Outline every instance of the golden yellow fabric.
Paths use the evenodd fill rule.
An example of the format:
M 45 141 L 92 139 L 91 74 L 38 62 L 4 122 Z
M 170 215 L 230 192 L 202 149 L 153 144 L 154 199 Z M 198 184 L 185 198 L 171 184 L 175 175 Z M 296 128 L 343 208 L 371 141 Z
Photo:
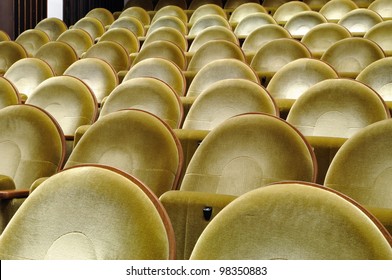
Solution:
M 162 219 L 165 215 L 164 211 L 155 198 L 149 194 L 147 188 L 131 177 L 103 167 L 93 166 L 84 166 L 63 171 L 48 179 L 37 188 L 24 203 L 0 238 L 0 253 L 1 259 L 75 259 L 79 260 L 88 259 L 104 260 L 121 259 L 167 259 L 171 256 L 173 248 L 169 221 Z
M 354 204 L 342 196 L 323 187 L 294 182 L 274 185 L 258 189 L 243 195 L 231 203 L 221 211 L 207 227 L 200 237 L 190 259 L 255 259 L 330 260 L 381 259 L 392 260 L 391 236 L 384 232 L 380 225 Z

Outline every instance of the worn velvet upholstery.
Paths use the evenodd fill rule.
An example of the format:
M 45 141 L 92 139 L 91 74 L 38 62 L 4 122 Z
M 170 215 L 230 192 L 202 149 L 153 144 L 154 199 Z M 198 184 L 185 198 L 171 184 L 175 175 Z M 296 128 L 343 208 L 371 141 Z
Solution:
M 1 205 L 0 228 L 2 231 L 9 220 L 23 201 L 23 199 L 14 198 L 12 191 L 28 191 L 34 181 L 42 177 L 47 177 L 52 175 L 59 171 L 62 167 L 65 153 L 65 139 L 60 127 L 54 119 L 41 109 L 30 105 L 12 105 L 0 110 L 0 152 L 1 156 L 0 165 L 1 182 L 6 184 L 0 187 L 1 191 L 1 196 L 6 198 L 0 200 Z
M 167 16 L 173 16 L 179 19 L 184 23 L 186 24 L 188 21 L 188 16 L 186 12 L 181 8 L 177 6 L 173 5 L 170 5 L 163 7 L 157 11 L 156 11 L 151 20 L 151 23 L 155 22 L 157 20 L 162 17 Z
M 123 82 L 112 91 L 102 107 L 100 114 L 100 118 L 118 110 L 130 108 L 143 110 L 151 113 L 157 116 L 168 124 L 172 128 L 179 128 L 183 115 L 182 105 L 180 100 L 172 88 L 162 81 L 155 78 L 147 77 L 142 77 L 138 78 L 133 78 Z
M 184 34 L 179 31 L 179 30 L 169 26 L 165 26 L 157 29 L 151 32 L 145 39 L 141 48 L 144 48 L 150 44 L 150 43 L 161 40 L 166 40 L 172 42 L 176 44 L 180 47 L 182 51 L 186 52 L 188 49 L 188 40 L 186 39 Z
M 211 259 L 216 260 L 257 259 L 314 260 L 375 260 L 392 260 L 391 237 L 377 220 L 351 200 L 339 194 L 321 186 L 298 182 L 292 182 L 273 185 L 257 189 L 238 198 L 221 211 L 207 227 L 200 237 L 191 255 L 191 259 Z
M 43 31 L 49 36 L 50 40 L 50 41 L 54 41 L 64 32 L 68 29 L 67 25 L 60 19 L 53 17 L 49 17 L 51 18 L 46 18 L 40 21 L 35 27 L 35 29 L 38 29 Z
M 101 21 L 104 26 L 107 26 L 113 23 L 114 21 L 114 17 L 112 13 L 108 10 L 104 8 L 93 8 L 84 16 L 88 17 L 92 17 L 97 19 Z
M 112 41 L 116 42 L 120 44 L 127 50 L 128 54 L 134 53 L 139 51 L 140 47 L 140 43 L 137 37 L 133 32 L 128 29 L 124 28 L 115 28 L 107 31 L 100 37 L 98 42 L 111 41 Z M 129 61 L 129 57 L 127 60 Z
M 255 113 L 236 116 L 225 121 L 208 133 L 196 150 L 187 168 L 179 191 L 167 192 L 160 198 L 167 210 L 172 220 L 178 246 L 177 257 L 185 259 L 189 258 L 189 254 L 197 239 L 195 232 L 200 233 L 207 223 L 203 216 L 203 210 L 199 205 L 210 206 L 215 216 L 230 200 L 227 196 L 234 197 L 273 182 L 284 180 L 302 180 L 312 182 L 316 180 L 317 166 L 314 154 L 310 146 L 300 133 L 286 122 L 272 115 Z M 198 213 L 193 213 L 194 209 L 198 209 Z M 186 149 L 191 149 L 191 146 L 186 146 Z M 182 247 L 186 251 L 180 251 Z
M 125 16 L 117 19 L 109 26 L 109 31 L 110 29 L 121 28 L 125 28 L 133 32 L 136 36 L 141 37 L 139 36 L 144 36 L 146 31 L 143 25 L 137 18 L 129 16 Z
M 43 31 L 38 29 L 27 29 L 18 36 L 15 40 L 15 41 L 23 46 L 27 52 L 29 56 L 30 57 L 34 57 L 35 54 L 38 49 L 43 45 L 49 42 L 50 40 L 49 36 Z
M 279 111 L 274 101 L 268 92 L 260 85 L 251 81 L 243 79 L 224 79 L 213 84 L 201 93 L 196 99 L 186 117 L 182 129 L 205 130 L 211 130 L 225 120 L 239 114 L 253 112 L 262 112 L 274 115 L 279 115 Z
M 227 19 L 226 18 L 216 14 L 210 14 L 201 17 L 195 22 L 194 22 L 189 30 L 188 34 L 188 38 L 194 38 L 201 32 L 205 29 L 212 26 L 221 26 L 226 28 L 231 29 L 230 25 Z
M 392 190 L 390 186 L 391 170 L 391 161 L 392 151 L 390 141 L 392 133 L 392 123 L 390 119 L 375 123 L 364 128 L 349 139 L 340 149 L 333 160 L 325 178 L 325 185 L 348 195 L 366 207 L 377 216 L 384 225 L 392 232 L 392 203 L 391 205 Z
M 148 188 L 131 176 L 103 166 L 83 166 L 62 171 L 44 182 L 33 192 L 18 211 L 0 238 L 0 258 L 4 259 L 45 260 L 43 259 L 81 260 L 90 259 L 95 260 L 138 259 L 173 259 L 175 248 L 172 229 L 162 206 Z
M 89 33 L 93 40 L 95 40 L 101 36 L 102 36 L 105 31 L 105 27 L 103 23 L 98 19 L 93 17 L 83 17 L 77 21 L 72 27 L 72 29 L 80 29 L 84 30 Z
M 12 82 L 5 78 L 1 76 L 0 77 L 0 109 L 7 107 L 7 106 L 19 104 L 21 102 L 17 88 L 14 86 Z
M 68 44 L 74 49 L 76 53 L 79 58 L 91 47 L 93 46 L 94 42 L 92 38 L 87 31 L 86 31 L 82 29 L 68 29 L 59 36 L 57 40 L 58 41 L 64 42 Z
M 241 1 L 244 3 L 242 3 L 236 7 L 234 9 L 229 18 L 229 22 L 236 25 L 237 24 L 243 19 L 247 16 L 253 13 L 267 13 L 266 9 L 261 5 L 259 3 L 255 3 L 250 1 Z M 226 1 L 226 3 L 228 2 L 230 1 Z M 233 2 L 237 2 L 239 1 L 235 1 Z
M 304 92 L 294 103 L 287 117 L 287 121 L 294 125 L 300 131 L 306 136 L 320 136 L 348 138 L 370 124 L 386 119 L 390 117 L 389 111 L 385 103 L 382 99 L 375 91 L 363 84 L 354 80 L 341 78 L 339 79 L 330 79 L 319 82 Z
M 266 25 L 272 24 L 276 25 L 277 23 L 274 18 L 270 15 L 266 13 L 262 13 L 258 12 L 259 13 L 253 13 L 248 15 L 240 21 L 237 25 L 234 30 L 234 33 L 240 38 L 245 38 L 250 34 L 256 29 L 259 27 Z
M 129 16 L 137 18 L 144 26 L 149 25 L 151 21 L 151 18 L 149 14 L 144 8 L 138 6 L 135 6 L 127 8 L 120 13 L 119 18 L 124 17 L 129 17 Z
M 2 75 L 16 62 L 21 59 L 29 57 L 28 56 L 28 54 L 24 47 L 18 43 L 13 41 L 4 41 L 0 42 L 0 75 Z
M 164 192 L 176 188 L 179 175 L 182 165 L 182 154 L 180 144 L 169 126 L 157 117 L 144 111 L 136 110 L 124 110 L 111 113 L 101 118 L 89 128 L 76 145 L 67 162 L 65 167 L 69 167 L 82 164 L 92 163 L 109 165 L 131 174 L 150 187 L 153 192 L 159 196 Z
M 318 25 L 323 23 L 327 23 L 327 19 L 322 15 L 319 13 L 315 11 L 305 11 L 297 14 L 288 20 L 284 27 L 288 31 L 289 31 L 292 36 L 296 38 L 301 38 L 309 32 L 309 30 Z
M 64 73 L 64 75 L 68 75 L 76 77 L 80 79 L 84 82 L 90 87 L 94 94 L 98 102 L 101 103 L 104 98 L 109 95 L 112 90 L 119 84 L 118 77 L 114 69 L 111 65 L 104 61 L 100 59 L 96 58 L 86 58 L 77 61 L 70 66 Z
M 392 25 L 392 21 L 384 21 L 377 24 L 372 27 L 365 33 L 364 38 L 369 39 L 377 43 L 383 50 L 387 56 L 391 56 L 392 54 Z
M 43 60 L 36 58 L 24 58 L 14 63 L 7 71 L 4 75 L 4 77 L 11 81 L 18 90 L 18 92 L 22 95 L 22 99 L 25 101 L 32 93 L 39 84 L 55 75 L 53 70 L 50 65 Z

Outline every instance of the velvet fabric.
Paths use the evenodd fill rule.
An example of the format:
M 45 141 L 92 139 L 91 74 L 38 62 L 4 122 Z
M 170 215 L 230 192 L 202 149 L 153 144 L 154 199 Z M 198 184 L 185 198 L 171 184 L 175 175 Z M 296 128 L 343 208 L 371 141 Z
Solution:
M 121 13 L 120 12 L 119 18 L 124 17 L 134 17 L 138 19 L 144 26 L 148 25 L 151 23 L 151 19 L 150 15 L 147 10 L 146 10 L 139 6 L 135 6 L 124 9 Z
M 0 109 L 4 108 L 11 105 L 16 105 L 20 103 L 20 99 L 19 94 L 17 89 L 13 84 L 12 82 L 2 76 L 0 76 Z
M 105 33 L 105 28 L 103 24 L 99 19 L 91 17 L 84 17 L 80 19 L 70 28 L 75 29 L 82 29 L 89 33 L 89 34 L 94 41 Z
M 18 90 L 18 92 L 28 98 L 38 85 L 47 79 L 54 77 L 55 73 L 54 72 L 49 64 L 42 60 L 37 58 L 24 58 L 14 63 L 7 71 L 4 75 L 4 77 L 11 81 Z
M 44 31 L 49 37 L 51 42 L 52 41 L 56 41 L 59 36 L 68 29 L 67 25 L 60 19 L 53 17 L 49 18 L 46 18 L 40 21 L 35 27 L 35 29 L 38 29 Z
M 196 97 L 208 87 L 212 84 L 216 82 L 224 79 L 233 78 L 238 78 L 247 79 L 254 82 L 259 83 L 259 79 L 255 72 L 247 64 L 236 59 L 221 59 L 210 62 L 201 69 L 197 73 L 193 79 L 191 83 L 187 92 L 187 97 Z
M 23 46 L 28 54 L 29 57 L 34 57 L 35 54 L 40 47 L 45 44 L 51 41 L 50 40 L 49 36 L 43 31 L 38 29 L 28 29 L 24 31 L 15 39 L 15 41 Z
M 233 43 L 226 40 L 212 40 L 202 45 L 196 52 L 195 52 L 190 61 L 187 70 L 189 71 L 193 71 L 197 72 L 205 66 L 213 61 L 223 59 L 235 59 L 244 62 L 246 61 L 244 54 L 239 45 Z
M 101 118 L 90 127 L 82 137 L 75 147 L 66 164 L 65 167 L 69 167 L 82 164 L 92 163 L 109 165 L 131 174 L 140 180 L 152 189 L 155 194 L 159 196 L 164 192 L 176 188 L 178 178 L 182 165 L 182 154 L 180 144 L 172 131 L 164 122 L 153 115 L 144 111 L 136 110 L 122 110 L 107 115 Z
M 100 37 L 98 42 L 111 41 L 117 42 L 118 43 L 124 47 L 128 53 L 128 54 L 138 52 L 140 48 L 140 43 L 137 37 L 133 32 L 128 29 L 124 28 L 115 28 L 107 31 Z M 130 62 L 128 57 L 128 59 L 127 58 L 129 64 Z
M 76 77 L 80 79 L 84 82 L 90 87 L 94 94 L 96 98 L 98 103 L 100 104 L 104 98 L 110 94 L 110 93 L 119 83 L 117 75 L 114 69 L 106 62 L 100 59 L 96 58 L 86 58 L 77 61 L 70 66 L 64 73 L 64 75 L 68 75 Z
M 257 189 L 241 196 L 224 208 L 207 227 L 200 237 L 191 255 L 191 259 L 221 259 L 225 260 L 248 259 L 323 260 L 356 260 L 363 259 L 368 260 L 377 259 L 392 260 L 391 236 L 386 233 L 380 224 L 351 201 L 337 193 L 323 187 L 293 182 L 294 183 L 279 184 Z
M 178 96 L 184 96 L 186 92 L 186 82 L 185 77 L 183 73 L 179 67 L 173 62 L 169 60 L 162 58 L 147 58 L 133 66 L 126 74 L 122 82 L 124 82 L 130 79 L 142 77 L 151 77 L 159 79 L 163 81 L 167 84 L 174 89 Z
M 186 35 L 188 34 L 188 27 L 186 23 L 182 20 L 173 15 L 166 15 L 168 16 L 163 16 L 159 18 L 152 23 L 151 24 L 147 32 L 146 36 L 148 37 L 150 34 L 163 27 L 170 27 L 175 29 L 185 36 Z
M 375 209 L 374 215 L 380 214 L 384 218 L 379 218 L 392 233 L 392 203 L 392 193 L 390 185 L 391 173 L 391 161 L 392 151 L 390 143 L 390 138 L 392 135 L 392 123 L 390 119 L 375 123 L 364 128 L 349 139 L 342 146 L 331 163 L 330 167 L 326 175 L 325 182 L 326 186 L 337 190 L 345 194 L 359 202 L 370 210 Z
M 5 72 L 10 68 L 12 64 L 19 60 L 23 58 L 27 58 L 28 57 L 28 53 L 26 51 L 20 44 L 13 41 L 3 41 L 1 42 L 0 43 L 0 74 L 4 75 Z
M 161 205 L 141 183 L 127 175 L 103 167 L 93 166 L 84 166 L 63 171 L 50 178 L 40 185 L 29 197 L 18 211 L 0 238 L 0 259 L 36 259 L 40 260 L 49 259 L 74 259 L 78 260 L 89 259 L 102 260 L 125 259 L 168 259 L 173 256 L 173 239 L 170 224 Z
M 234 30 L 234 32 L 238 37 L 242 39 L 245 38 L 255 30 L 260 27 L 265 25 L 272 24 L 277 24 L 277 23 L 273 17 L 267 13 L 254 13 L 247 16 L 240 21 L 236 26 Z
M 142 49 L 150 44 L 150 43 L 161 40 L 166 40 L 172 42 L 176 44 L 180 47 L 183 52 L 186 52 L 188 49 L 188 40 L 186 39 L 184 34 L 179 31 L 179 30 L 169 26 L 165 26 L 167 27 L 161 27 L 155 30 L 150 33 L 149 34 L 144 41 L 142 47 L 141 46 Z
M 318 12 L 314 11 L 306 11 L 299 13 L 290 18 L 286 23 L 284 27 L 294 38 L 301 38 L 305 35 L 314 27 L 318 25 L 323 23 L 327 23 L 327 19 L 322 15 Z
M 188 38 L 194 38 L 201 32 L 205 29 L 212 26 L 221 26 L 226 28 L 231 29 L 230 25 L 226 17 L 222 17 L 222 15 L 214 14 L 208 14 L 206 15 L 201 17 L 194 22 L 191 26 L 188 33 Z
M 349 79 L 329 79 L 318 83 L 304 92 L 294 103 L 287 117 L 287 121 L 293 125 L 306 136 L 322 136 L 348 138 L 370 124 L 386 119 L 390 117 L 389 111 L 385 103 L 379 95 L 370 88 L 359 82 Z
M 91 37 L 88 32 L 82 29 L 68 29 L 59 36 L 57 40 L 69 44 L 75 51 L 76 52 L 78 57 L 81 58 L 84 53 L 91 47 L 92 47 L 94 43 L 92 38 Z
M 151 21 L 151 23 L 155 22 L 157 20 L 162 17 L 167 16 L 173 16 L 180 19 L 182 22 L 186 24 L 188 21 L 188 16 L 184 9 L 174 5 L 168 5 L 164 7 L 163 7 L 156 11 Z
M 364 68 L 373 62 L 385 57 L 383 50 L 377 44 L 370 40 L 358 37 L 352 37 L 343 39 L 336 42 L 327 49 L 320 59 L 328 63 L 338 72 L 341 77 L 355 78 Z
M 194 53 L 203 45 L 208 42 L 212 40 L 225 40 L 233 43 L 237 45 L 240 45 L 237 37 L 232 30 L 226 27 L 222 26 L 211 26 L 206 28 L 200 32 L 198 34 L 192 42 L 192 43 L 189 48 L 188 53 Z
M 183 115 L 182 106 L 179 98 L 170 86 L 158 79 L 147 77 L 141 77 L 139 78 L 132 78 L 125 81 L 115 88 L 109 96 L 102 107 L 100 114 L 100 118 L 101 118 L 113 112 L 123 109 L 131 108 L 143 110 L 151 113 L 163 120 L 172 128 L 179 128 Z
M 232 4 L 236 7 L 225 8 L 228 9 L 234 9 L 230 16 L 229 21 L 231 23 L 236 25 L 237 24 L 243 19 L 247 16 L 253 13 L 267 13 L 266 9 L 256 1 L 244 1 L 234 0 Z M 230 1 L 226 1 L 226 5 L 230 5 Z
M 196 99 L 186 117 L 182 129 L 205 130 L 211 130 L 227 119 L 236 115 L 252 112 L 261 112 L 273 115 L 279 115 L 279 111 L 274 101 L 267 91 L 260 85 L 251 81 L 243 79 L 224 79 L 213 84 L 200 94 Z
M 91 10 L 86 14 L 86 17 L 92 17 L 97 19 L 101 21 L 104 26 L 107 26 L 113 23 L 115 19 L 114 18 L 113 13 L 108 10 L 104 8 L 95 8 Z

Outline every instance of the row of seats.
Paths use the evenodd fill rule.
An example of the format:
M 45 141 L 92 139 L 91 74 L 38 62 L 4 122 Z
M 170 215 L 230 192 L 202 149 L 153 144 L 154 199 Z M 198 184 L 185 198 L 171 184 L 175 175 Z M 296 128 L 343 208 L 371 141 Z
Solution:
M 60 76 L 49 66 L 49 76 L 36 83 L 30 93 L 18 94 L 18 82 L 11 81 L 12 72 L 20 74 L 21 84 L 32 86 L 26 79 L 34 72 L 10 71 L 20 62 L 28 61 L 35 65 L 42 64 L 39 58 L 25 58 L 14 63 L 0 80 L 6 90 L 14 93 L 13 97 L 20 105 L 10 102 L 0 112 L 0 122 L 4 121 L 1 146 L 7 159 L 1 167 L 2 228 L 16 214 L 0 238 L 0 253 L 2 258 L 87 258 L 108 259 L 123 258 L 216 259 L 241 258 L 322 259 L 391 258 L 391 207 L 388 202 L 388 137 L 390 116 L 386 101 L 373 89 L 361 82 L 345 78 L 325 61 L 307 57 L 284 63 L 263 87 L 258 74 L 244 60 L 229 58 L 210 61 L 190 78 L 174 61 L 153 56 L 141 60 L 127 71 L 120 84 L 119 73 L 107 61 L 94 57 L 85 57 L 73 61 Z M 92 237 L 92 223 L 72 218 L 79 215 L 79 208 L 54 210 L 65 202 L 61 198 L 68 195 L 83 205 L 83 198 L 101 196 L 102 203 L 89 199 L 89 208 L 105 203 L 108 192 L 106 187 L 119 184 L 103 180 L 100 176 L 119 177 L 118 173 L 143 189 L 149 189 L 147 195 L 158 210 L 137 210 L 137 217 L 146 222 L 144 211 L 151 211 L 160 224 L 142 228 L 143 236 L 155 229 L 160 240 L 153 249 L 145 240 L 140 243 L 144 254 L 129 254 L 139 239 L 133 232 L 119 238 L 133 240 L 124 247 L 118 245 L 118 231 L 124 234 L 126 224 L 116 222 L 106 226 L 100 237 Z M 247 227 L 255 225 L 254 219 L 232 218 L 243 221 L 235 231 L 235 238 L 224 233 L 232 222 L 225 225 L 225 219 L 241 205 L 252 205 L 251 198 L 270 197 L 277 206 L 243 211 L 256 219 L 263 217 L 291 220 L 293 227 L 283 229 L 280 221 L 269 233 L 255 228 L 257 234 Z M 36 243 L 30 241 L 27 228 L 32 228 L 34 237 L 43 225 L 34 225 L 36 220 L 58 220 L 65 210 L 76 223 L 66 229 L 60 227 Z M 368 71 L 386 92 L 389 83 L 385 66 L 390 59 L 383 56 L 372 64 Z M 279 241 L 263 253 L 262 232 L 281 238 L 294 240 L 297 245 L 291 254 L 284 254 Z M 72 186 L 82 178 L 86 189 L 96 186 L 96 180 L 104 185 L 83 196 L 77 188 L 65 190 L 61 176 Z M 299 221 L 313 229 L 312 235 L 333 236 L 324 243 L 308 235 L 297 240 Z M 222 250 L 227 243 L 226 237 L 233 240 L 237 249 L 244 245 L 247 255 L 236 255 L 237 250 Z M 316 219 L 310 215 L 307 220 L 291 215 L 308 210 L 315 214 L 325 219 Z M 333 227 L 327 222 L 352 225 L 342 233 L 331 234 L 331 228 L 340 230 L 341 226 Z M 293 196 L 306 203 L 288 203 L 286 199 L 291 188 Z M 44 200 L 54 201 L 51 205 L 40 203 L 37 216 L 31 207 Z M 79 251 L 63 250 L 75 242 L 84 249 Z M 105 249 L 112 244 L 123 249 L 107 254 Z M 285 205 L 287 210 L 271 215 L 265 215 L 273 209 L 280 209 Z M 311 248 L 324 248 L 324 244 L 332 244 L 331 249 L 312 252 Z M 278 117 L 285 105 L 288 113 L 284 120 Z M 265 187 L 281 181 L 296 181 L 289 184 Z M 113 214 L 113 221 L 129 219 L 121 215 Z M 45 143 L 38 150 L 31 138 Z M 10 240 L 23 240 L 36 246 L 14 243 Z M 90 108 L 84 106 L 77 95 L 83 95 Z M 121 208 L 105 210 L 101 213 L 119 213 Z M 340 223 L 336 219 L 338 209 L 345 218 Z M 363 160 L 364 147 L 368 148 L 369 160 Z M 50 214 L 49 208 L 58 214 L 42 219 L 42 215 Z M 130 201 L 134 199 L 119 191 L 119 196 Z M 364 165 L 360 177 L 356 174 L 360 164 Z M 327 217 L 324 209 L 336 209 Z M 271 224 L 277 221 L 265 219 L 265 224 Z M 309 248 L 302 246 L 312 238 Z M 206 251 L 211 245 L 215 244 L 214 250 Z M 323 204 L 334 199 L 336 204 Z M 351 208 L 350 215 L 342 209 Z M 57 196 L 56 189 L 65 192 Z M 101 214 L 92 221 L 103 219 Z M 350 240 L 334 238 L 339 235 Z M 69 135 L 64 136 L 67 124 Z M 313 205 L 312 211 L 304 205 Z M 382 62 L 380 70 L 375 65 Z M 344 164 L 344 174 L 339 172 Z M 129 203 L 120 202 L 121 207 Z M 386 164 L 380 164 L 381 157 Z M 25 210 L 33 215 L 23 214 Z

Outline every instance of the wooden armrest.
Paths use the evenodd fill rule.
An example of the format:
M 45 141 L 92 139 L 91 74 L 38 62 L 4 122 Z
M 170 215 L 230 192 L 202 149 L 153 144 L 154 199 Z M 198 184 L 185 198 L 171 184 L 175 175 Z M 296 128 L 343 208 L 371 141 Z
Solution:
M 2 200 L 18 198 L 27 198 L 30 192 L 29 189 L 25 189 L 23 190 L 1 190 L 0 193 L 0 199 Z

